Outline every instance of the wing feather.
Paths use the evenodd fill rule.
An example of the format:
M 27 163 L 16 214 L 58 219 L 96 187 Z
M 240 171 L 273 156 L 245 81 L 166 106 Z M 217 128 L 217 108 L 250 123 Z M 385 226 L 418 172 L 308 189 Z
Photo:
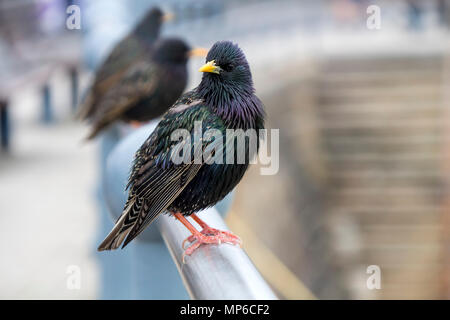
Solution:
M 123 248 L 138 235 L 163 212 L 167 209 L 197 174 L 203 165 L 197 164 L 192 161 L 188 163 L 175 164 L 169 160 L 172 149 L 179 141 L 170 141 L 170 135 L 174 129 L 185 129 L 193 133 L 194 119 L 203 120 L 208 113 L 198 100 L 193 97 L 192 92 L 184 95 L 164 117 L 153 132 L 136 153 L 134 162 L 127 187 L 129 191 L 129 197 L 123 213 L 117 222 L 113 230 L 98 249 L 101 250 L 116 249 L 123 240 Z M 183 104 L 182 108 L 176 109 L 177 105 Z M 207 144 L 202 145 L 202 149 L 207 148 Z
M 193 179 L 200 169 L 201 165 L 197 164 L 190 164 L 176 170 L 163 178 L 168 178 L 169 182 L 159 186 L 155 190 L 151 190 L 149 194 L 145 196 L 146 201 L 149 201 L 149 211 L 143 211 L 136 220 L 123 245 L 124 247 L 137 236 L 151 223 L 156 219 L 158 215 L 165 211 L 168 207 L 184 189 L 192 179 Z M 188 177 L 181 179 L 182 175 L 186 175 Z
M 128 70 L 126 74 L 119 80 L 106 92 L 101 100 L 95 105 L 95 111 L 91 117 L 93 124 L 93 129 L 87 139 L 91 139 L 97 135 L 99 131 L 118 119 L 128 110 L 141 100 L 152 95 L 155 91 L 158 82 L 156 68 L 154 64 L 144 61 L 140 61 Z
M 142 46 L 141 42 L 137 38 L 131 35 L 117 43 L 96 71 L 94 80 L 92 82 L 89 89 L 83 98 L 77 113 L 77 118 L 83 120 L 91 118 L 96 112 L 98 102 L 102 100 L 106 92 L 117 83 L 134 63 L 141 60 L 146 52 Z

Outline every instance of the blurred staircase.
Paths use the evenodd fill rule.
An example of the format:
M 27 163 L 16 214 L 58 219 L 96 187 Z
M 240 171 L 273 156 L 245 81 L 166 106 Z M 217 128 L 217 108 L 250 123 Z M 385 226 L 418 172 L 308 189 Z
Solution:
M 445 289 L 443 278 L 445 267 L 443 236 L 445 231 L 442 221 L 446 212 L 444 201 L 446 129 L 447 114 L 444 108 L 443 81 L 445 59 L 441 55 L 432 56 L 364 57 L 327 57 L 321 61 L 316 82 L 317 93 L 316 110 L 320 126 L 321 145 L 327 164 L 327 222 L 334 236 L 334 257 L 341 267 L 343 280 L 350 285 L 352 298 L 406 299 L 419 298 L 429 299 L 442 297 Z M 378 265 L 381 269 L 381 290 L 368 290 L 366 286 L 366 268 L 370 265 Z

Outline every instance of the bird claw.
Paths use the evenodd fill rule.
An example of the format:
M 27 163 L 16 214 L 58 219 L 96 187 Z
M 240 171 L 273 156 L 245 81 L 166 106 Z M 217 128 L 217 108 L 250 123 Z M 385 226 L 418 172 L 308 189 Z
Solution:
M 200 231 L 202 235 L 219 236 L 222 238 L 231 238 L 238 242 L 239 242 L 240 246 L 242 243 L 241 239 L 237 236 L 232 233 L 233 232 L 219 230 L 208 226 L 204 228 Z M 182 246 L 184 250 L 185 248 L 185 243 L 187 242 L 193 243 L 196 239 L 194 235 L 191 235 L 183 241 Z
M 139 128 L 143 125 L 142 122 L 138 121 L 135 121 L 133 120 L 129 122 L 130 126 L 135 129 Z
M 192 243 L 192 242 L 196 240 L 192 238 L 194 236 L 191 236 L 187 238 L 182 242 L 182 249 L 184 250 L 186 249 L 185 244 L 186 246 L 186 242 Z
M 203 244 L 214 244 L 219 245 L 223 243 L 228 243 L 234 245 L 238 245 L 242 248 L 242 242 L 240 238 L 232 233 L 227 231 L 223 231 L 208 227 L 203 229 L 199 235 L 192 235 L 183 241 L 182 246 L 185 251 L 182 258 L 183 264 L 185 263 L 185 256 L 187 255 L 189 256 L 197 249 Z M 195 242 L 187 248 L 185 248 L 185 242 Z

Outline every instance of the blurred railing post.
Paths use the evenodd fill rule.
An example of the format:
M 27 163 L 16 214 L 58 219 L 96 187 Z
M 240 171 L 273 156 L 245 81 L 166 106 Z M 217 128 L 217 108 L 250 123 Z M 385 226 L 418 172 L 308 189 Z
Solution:
M 42 121 L 46 124 L 50 124 L 53 120 L 53 112 L 51 104 L 51 93 L 49 84 L 45 84 L 42 89 Z
M 72 66 L 69 70 L 70 77 L 71 91 L 71 103 L 72 111 L 75 112 L 78 104 L 79 84 L 78 69 L 74 66 Z
M 0 101 L 0 125 L 1 145 L 1 149 L 6 151 L 9 147 L 10 131 L 9 124 L 8 105 L 6 101 Z

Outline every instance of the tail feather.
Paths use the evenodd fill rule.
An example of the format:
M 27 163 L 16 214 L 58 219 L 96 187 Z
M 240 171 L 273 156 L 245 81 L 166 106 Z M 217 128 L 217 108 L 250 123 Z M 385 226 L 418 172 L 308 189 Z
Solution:
M 91 130 L 85 139 L 87 140 L 91 140 L 95 138 L 99 133 L 101 131 L 106 127 L 109 125 L 107 124 L 93 124 L 93 126 Z
M 92 116 L 93 111 L 94 99 L 94 94 L 92 90 L 88 90 L 81 99 L 81 101 L 78 106 L 76 111 L 75 118 L 79 120 L 85 120 Z
M 97 250 L 99 251 L 110 250 L 118 249 L 132 228 L 132 225 L 125 226 L 125 222 L 127 218 L 129 210 L 132 208 L 132 205 L 129 205 L 122 215 L 118 219 L 114 227 L 104 240 L 99 246 Z

